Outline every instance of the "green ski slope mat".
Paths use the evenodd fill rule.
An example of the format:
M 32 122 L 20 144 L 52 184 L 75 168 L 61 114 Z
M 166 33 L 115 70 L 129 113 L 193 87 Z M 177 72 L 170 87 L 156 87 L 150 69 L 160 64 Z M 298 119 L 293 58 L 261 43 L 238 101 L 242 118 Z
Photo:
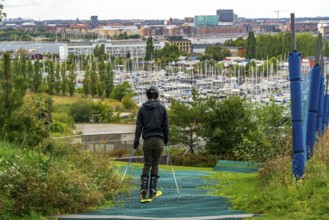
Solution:
M 256 163 L 240 161 L 221 160 L 217 162 L 217 163 L 213 170 L 216 171 L 238 172 L 245 173 L 250 173 L 257 172 L 259 168 L 260 164 Z
M 162 169 L 160 165 L 158 184 L 158 190 L 161 190 L 163 194 L 150 203 L 140 203 L 140 198 L 139 194 L 140 184 L 141 167 L 129 167 L 127 174 L 132 180 L 130 184 L 134 184 L 132 193 L 129 196 L 119 192 L 116 201 L 118 202 L 114 207 L 102 209 L 94 212 L 83 213 L 78 215 L 59 216 L 59 219 L 170 219 L 241 219 L 245 217 L 252 217 L 242 211 L 231 210 L 229 202 L 225 197 L 213 196 L 206 190 L 207 186 L 211 186 L 215 183 L 202 177 L 212 175 L 215 171 L 183 170 L 175 170 L 176 178 L 180 193 L 180 198 L 179 198 L 171 169 Z M 126 167 L 121 167 L 123 173 Z M 126 175 L 124 182 L 128 181 Z

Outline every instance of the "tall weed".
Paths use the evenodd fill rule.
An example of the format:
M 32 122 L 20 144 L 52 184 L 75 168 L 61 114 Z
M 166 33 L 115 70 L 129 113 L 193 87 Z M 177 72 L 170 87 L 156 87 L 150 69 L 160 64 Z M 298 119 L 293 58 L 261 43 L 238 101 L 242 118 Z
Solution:
M 14 216 L 22 216 L 36 213 L 42 215 L 50 215 L 66 213 L 74 213 L 84 211 L 92 210 L 105 204 L 110 205 L 112 201 L 119 182 L 119 178 L 114 169 L 107 158 L 102 155 L 80 150 L 79 146 L 72 146 L 68 141 L 56 141 L 56 143 L 49 141 L 40 145 L 38 149 L 20 149 L 16 146 L 1 142 L 0 143 L 0 215 L 10 218 Z

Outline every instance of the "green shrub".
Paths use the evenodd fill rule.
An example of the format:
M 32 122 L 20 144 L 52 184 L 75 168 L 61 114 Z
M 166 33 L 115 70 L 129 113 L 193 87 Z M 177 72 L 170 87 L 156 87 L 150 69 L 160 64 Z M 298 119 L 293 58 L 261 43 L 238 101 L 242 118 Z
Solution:
M 78 123 L 81 122 L 90 122 L 92 115 L 93 102 L 91 101 L 82 99 L 74 103 L 70 106 L 70 114 L 74 119 L 74 121 Z
M 15 142 L 19 143 L 24 146 L 32 148 L 36 147 L 43 139 L 48 137 L 49 133 L 47 129 L 48 123 L 48 119 L 41 115 L 41 108 L 52 108 L 45 105 L 50 105 L 49 96 L 45 96 L 44 94 L 38 95 L 31 94 L 25 97 L 23 105 L 18 109 L 11 114 L 9 122 L 4 125 L 5 129 L 3 133 L 3 138 L 11 142 Z
M 94 122 L 111 122 L 111 119 L 113 115 L 113 113 L 110 107 L 106 104 L 101 102 L 98 102 L 93 105 L 92 114 L 92 118 Z
M 62 108 L 58 109 L 56 109 L 56 111 L 52 113 L 52 117 L 53 121 L 57 121 L 68 125 L 69 126 L 73 127 L 74 123 L 74 119 L 73 118 L 69 113 L 69 111 L 66 111 Z
M 194 154 L 189 152 L 183 156 L 184 151 L 180 153 L 176 153 L 172 155 L 172 162 L 174 165 L 185 166 L 204 167 L 214 167 L 218 161 L 219 158 L 218 157 L 214 155 L 204 154 L 205 153 Z
M 72 126 L 71 128 L 68 124 L 66 124 L 55 120 L 54 119 L 50 125 L 50 132 L 52 132 L 52 136 L 54 136 L 57 134 L 55 133 L 62 134 L 67 134 L 67 135 L 71 134 L 72 130 Z
M 0 214 L 4 216 L 21 216 L 33 214 L 44 215 L 51 215 L 67 213 L 73 213 L 92 210 L 103 204 L 111 205 L 119 181 L 118 177 L 108 159 L 102 155 L 80 150 L 82 148 L 70 144 L 70 142 L 59 140 L 52 142 L 48 140 L 41 144 L 39 150 L 26 150 L 20 149 L 15 146 L 0 141 Z
M 121 99 L 123 100 L 121 100 L 124 107 L 124 108 L 129 110 L 135 108 L 136 106 L 136 104 L 133 100 L 131 95 L 126 95 Z

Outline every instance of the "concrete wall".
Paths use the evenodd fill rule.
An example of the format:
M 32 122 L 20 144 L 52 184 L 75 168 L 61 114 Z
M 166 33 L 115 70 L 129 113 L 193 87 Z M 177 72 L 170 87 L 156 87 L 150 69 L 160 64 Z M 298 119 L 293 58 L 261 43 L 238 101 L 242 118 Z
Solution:
M 102 134 L 85 134 L 81 135 L 80 140 L 81 138 L 81 143 L 84 147 L 84 148 L 92 151 L 103 152 L 108 152 L 113 150 L 124 149 L 132 149 L 133 145 L 134 137 L 134 133 L 104 133 Z M 140 141 L 142 145 L 142 138 Z

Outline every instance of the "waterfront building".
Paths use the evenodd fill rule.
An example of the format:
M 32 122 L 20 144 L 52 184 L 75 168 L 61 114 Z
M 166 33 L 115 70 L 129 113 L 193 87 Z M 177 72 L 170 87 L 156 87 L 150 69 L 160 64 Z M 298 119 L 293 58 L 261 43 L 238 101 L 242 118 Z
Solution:
M 133 35 L 137 35 L 138 33 L 138 27 L 136 26 L 101 26 L 101 27 L 92 30 L 90 31 L 95 32 L 99 34 L 100 36 L 105 37 L 110 37 L 117 36 L 121 34 L 127 34 L 128 36 Z
M 115 56 L 124 57 L 129 53 L 130 54 L 130 58 L 134 59 L 139 58 L 144 58 L 146 51 L 146 40 L 141 40 L 137 39 L 139 40 L 112 40 L 105 43 L 105 52 L 111 56 Z M 161 41 L 155 40 L 153 40 L 153 45 L 155 50 L 159 50 L 163 48 L 165 45 L 165 43 Z
M 145 26 L 141 26 L 138 32 L 139 35 L 142 36 L 160 36 L 164 35 L 165 31 L 165 26 L 163 25 L 143 25 Z
M 171 36 L 173 37 L 168 37 L 166 43 L 172 45 L 176 45 L 179 49 L 179 50 L 188 53 L 186 54 L 191 54 L 192 50 L 191 41 L 187 39 L 185 39 L 181 36 Z
M 234 14 L 232 9 L 221 9 L 217 10 L 218 23 L 219 22 L 233 22 L 234 20 Z
M 146 40 L 139 40 L 141 39 L 135 40 L 129 39 L 127 40 L 114 40 L 108 41 L 104 43 L 80 42 L 68 43 L 61 45 L 59 49 L 60 57 L 61 60 L 65 60 L 69 54 L 73 53 L 75 55 L 87 55 L 92 54 L 96 45 L 104 45 L 105 52 L 111 56 L 126 57 L 129 52 L 131 59 L 139 58 L 144 58 L 146 51 Z M 160 50 L 166 45 L 163 41 L 153 40 L 153 45 L 155 50 Z
M 195 16 L 194 19 L 195 28 L 197 29 L 201 27 L 213 27 L 218 26 L 218 17 L 215 15 L 202 15 L 198 16 Z
M 91 16 L 90 27 L 90 29 L 93 29 L 97 27 L 99 23 L 98 20 L 98 16 Z
M 89 42 L 74 42 L 70 43 L 62 44 L 59 48 L 59 55 L 61 60 L 65 60 L 67 58 L 69 54 L 80 55 L 85 55 L 92 54 L 94 49 L 97 44 L 96 44 Z
M 215 36 L 222 35 L 222 36 L 234 34 L 242 34 L 247 32 L 243 26 L 217 26 L 215 27 L 200 27 L 195 30 L 196 32 L 196 36 L 204 37 L 209 36 Z
M 329 21 L 322 21 L 318 23 L 318 29 L 321 34 L 322 32 L 322 36 L 327 37 L 329 37 Z

